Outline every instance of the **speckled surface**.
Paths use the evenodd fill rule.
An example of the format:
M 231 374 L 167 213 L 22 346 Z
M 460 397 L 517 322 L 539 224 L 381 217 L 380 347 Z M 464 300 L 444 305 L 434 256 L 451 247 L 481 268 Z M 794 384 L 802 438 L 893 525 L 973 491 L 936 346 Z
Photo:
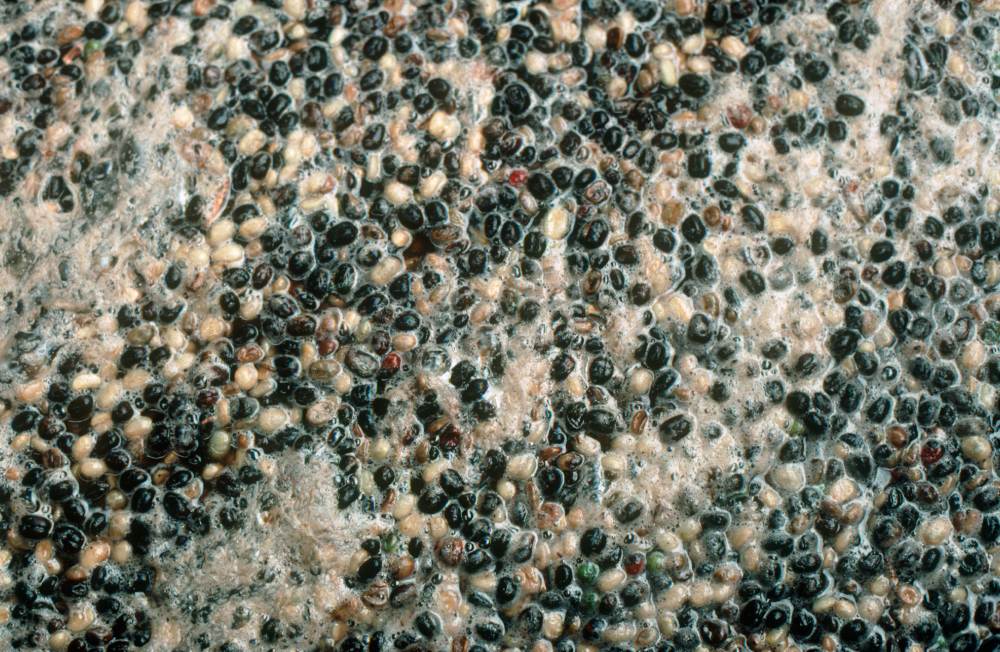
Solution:
M 0 8 L 0 533 L 0 647 L 20 650 L 237 652 L 250 650 L 598 652 L 701 650 L 994 650 L 1000 648 L 1000 483 L 996 472 L 1000 343 L 997 104 L 1000 75 L 998 0 L 764 1 L 631 0 L 332 3 L 310 0 L 67 3 L 45 0 Z

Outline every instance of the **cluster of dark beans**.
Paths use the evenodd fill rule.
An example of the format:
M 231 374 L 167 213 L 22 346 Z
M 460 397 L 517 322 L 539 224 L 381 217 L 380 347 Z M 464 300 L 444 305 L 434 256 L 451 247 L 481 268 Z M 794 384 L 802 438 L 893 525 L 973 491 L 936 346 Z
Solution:
M 11 130 L 0 160 L 0 206 L 33 203 L 63 217 L 114 221 L 120 194 L 175 147 L 193 167 L 176 171 L 183 201 L 148 207 L 159 230 L 147 249 L 163 263 L 152 279 L 137 272 L 135 301 L 112 298 L 86 327 L 122 344 L 113 361 L 87 356 L 85 342 L 48 343 L 39 369 L 15 363 L 0 426 L 9 448 L 0 490 L 5 640 L 11 648 L 118 652 L 131 649 L 240 650 L 640 652 L 730 648 L 825 650 L 1000 650 L 1000 484 L 999 478 L 1000 304 L 990 298 L 1000 280 L 998 215 L 992 137 L 1000 78 L 993 3 L 940 0 L 903 6 L 890 25 L 879 3 L 775 0 L 389 3 L 111 1 L 4 11 L 0 123 Z M 185 551 L 257 536 L 282 505 L 283 469 L 304 462 L 324 477 L 339 517 L 389 524 L 379 536 L 358 533 L 345 601 L 322 626 L 267 611 L 242 613 L 237 622 L 215 622 L 215 602 L 198 611 L 178 648 L 155 639 L 162 578 L 198 572 L 175 562 Z M 154 146 L 120 126 L 152 106 L 171 107 L 162 128 L 178 138 Z M 94 151 L 52 143 L 58 131 L 103 122 L 106 144 Z M 699 470 L 695 487 L 653 487 L 648 474 L 676 459 Z M 843 192 L 811 199 L 791 180 L 806 160 Z M 778 309 L 788 312 L 787 332 L 756 332 L 753 321 Z M 821 213 L 821 223 L 799 230 L 795 211 Z M 882 88 L 880 64 L 900 73 L 893 89 Z M 790 325 L 805 314 L 821 314 L 822 325 Z

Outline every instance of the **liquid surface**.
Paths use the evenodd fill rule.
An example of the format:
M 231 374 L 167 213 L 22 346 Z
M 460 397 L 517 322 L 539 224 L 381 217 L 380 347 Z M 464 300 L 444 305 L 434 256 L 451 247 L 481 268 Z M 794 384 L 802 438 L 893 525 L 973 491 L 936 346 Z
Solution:
M 999 2 L 628 1 L 386 3 L 45 1 L 0 8 L 0 500 L 0 646 L 28 650 L 417 650 L 562 652 L 704 650 L 994 650 L 1000 648 L 1000 485 L 996 470 L 1000 345 L 997 100 L 1000 87 Z

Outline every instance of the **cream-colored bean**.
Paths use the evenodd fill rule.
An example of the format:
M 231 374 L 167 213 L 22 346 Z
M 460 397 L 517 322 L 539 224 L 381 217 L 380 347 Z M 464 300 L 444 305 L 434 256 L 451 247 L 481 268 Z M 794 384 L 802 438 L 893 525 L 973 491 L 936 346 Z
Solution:
M 115 406 L 122 392 L 122 383 L 116 379 L 105 384 L 98 392 L 95 397 L 95 403 L 96 407 L 102 410 L 109 410 Z
M 286 424 L 288 420 L 288 414 L 280 407 L 272 406 L 262 410 L 258 418 L 258 426 L 262 431 L 270 433 L 275 432 Z
M 601 456 L 601 466 L 603 471 L 607 477 L 613 479 L 621 477 L 624 473 L 626 468 L 626 460 L 624 456 L 618 453 L 608 453 Z
M 568 235 L 570 223 L 570 214 L 560 205 L 556 205 L 547 212 L 543 221 L 542 227 L 543 231 L 548 238 L 555 240 L 560 240 Z
M 421 476 L 424 482 L 428 484 L 432 484 L 437 482 L 441 475 L 448 467 L 448 461 L 444 459 L 439 459 L 425 465 L 421 472 Z
M 835 501 L 842 504 L 847 502 L 858 496 L 858 489 L 854 481 L 846 477 L 841 477 L 829 486 L 827 492 L 828 496 Z
M 953 530 L 951 521 L 946 516 L 940 516 L 928 520 L 921 524 L 918 531 L 922 541 L 929 546 L 934 546 L 939 545 L 950 536 Z
M 882 615 L 884 608 L 884 603 L 882 599 L 876 596 L 870 595 L 860 598 L 858 605 L 858 615 L 862 618 L 870 622 L 877 622 Z
M 973 371 L 979 368 L 985 362 L 986 356 L 986 351 L 982 342 L 977 339 L 965 345 L 960 358 L 961 365 L 966 369 Z
M 508 480 L 500 480 L 497 484 L 496 491 L 506 501 L 511 499 L 516 495 L 517 491 L 516 486 Z
M 90 570 L 105 562 L 109 557 L 111 551 L 111 547 L 108 543 L 101 541 L 95 541 L 87 545 L 80 553 L 79 563 L 84 568 Z
M 224 336 L 227 328 L 226 323 L 220 318 L 213 316 L 209 316 L 203 320 L 199 328 L 199 337 L 204 342 L 212 342 Z
M 647 393 L 652 385 L 654 379 L 653 374 L 650 370 L 643 368 L 637 368 L 630 374 L 629 381 L 629 388 L 631 392 L 638 395 L 642 395 Z
M 248 391 L 256 385 L 259 379 L 258 372 L 255 365 L 251 363 L 244 363 L 238 367 L 234 375 L 234 380 L 238 387 L 244 391 Z
M 731 546 L 735 550 L 739 550 L 752 540 L 753 534 L 753 529 L 748 526 L 737 526 L 730 528 L 727 532 L 727 537 Z
M 412 513 L 416 503 L 416 497 L 411 494 L 406 494 L 398 498 L 393 508 L 392 515 L 397 521 L 401 521 Z
M 431 516 L 428 522 L 429 533 L 434 540 L 438 540 L 443 538 L 450 532 L 450 528 L 446 519 L 439 515 Z
M 259 292 L 254 292 L 248 294 L 244 299 L 239 310 L 241 318 L 245 320 L 253 320 L 258 316 L 263 306 L 263 299 Z
M 460 122 L 453 116 L 443 111 L 438 110 L 434 113 L 429 120 L 427 126 L 427 131 L 436 138 L 440 140 L 451 140 L 455 138 L 459 135 L 461 128 Z
M 801 464 L 796 463 L 779 464 L 768 476 L 769 481 L 777 488 L 792 492 L 801 490 L 806 481 L 804 470 Z
M 62 629 L 50 634 L 48 643 L 51 650 L 55 652 L 61 652 L 67 649 L 72 640 L 72 635 L 68 630 Z
M 118 489 L 113 489 L 105 496 L 105 504 L 112 509 L 124 509 L 128 504 L 128 497 L 123 492 Z
M 112 547 L 111 552 L 111 558 L 118 564 L 123 565 L 129 563 L 132 557 L 132 545 L 127 541 L 117 541 Z
M 97 389 L 101 384 L 101 379 L 98 374 L 91 372 L 80 372 L 71 380 L 71 389 L 75 392 L 84 392 L 90 390 Z
M 93 450 L 96 444 L 96 441 L 94 437 L 90 435 L 82 435 L 73 443 L 71 451 L 73 458 L 78 461 L 81 461 L 87 458 Z
M 733 36 L 729 36 L 727 35 L 720 40 L 720 48 L 728 55 L 738 60 L 742 59 L 745 55 L 747 50 L 746 45 L 739 39 Z
M 239 243 L 231 242 L 220 246 L 211 253 L 211 261 L 229 267 L 238 265 L 243 261 L 244 255 L 244 249 Z
M 428 199 L 436 197 L 447 182 L 447 176 L 440 170 L 429 175 L 420 181 L 419 192 L 423 198 Z
M 418 514 L 411 514 L 400 520 L 398 524 L 399 531 L 406 536 L 411 537 L 421 534 L 424 526 L 424 520 L 422 516 Z
M 36 559 L 43 562 L 53 558 L 54 551 L 51 539 L 44 539 L 35 545 L 34 554 Z
M 685 295 L 677 293 L 669 293 L 660 297 L 652 304 L 651 309 L 658 321 L 672 320 L 682 324 L 687 324 L 694 315 L 694 311 L 693 304 L 690 298 Z
M 137 391 L 142 389 L 150 382 L 150 374 L 144 370 L 140 369 L 132 369 L 122 379 L 122 388 L 129 391 Z
M 103 460 L 91 457 L 80 460 L 79 467 L 80 474 L 89 479 L 95 479 L 104 475 L 107 471 L 107 467 Z
M 688 597 L 689 591 L 689 585 L 685 584 L 674 584 L 662 594 L 657 603 L 658 609 L 672 612 L 677 610 L 684 605 Z
M 231 449 L 230 442 L 230 435 L 227 431 L 221 430 L 215 430 L 209 438 L 207 447 L 209 455 L 212 459 L 218 460 L 224 457 Z
M 965 456 L 972 461 L 979 463 L 983 463 L 987 461 L 992 454 L 992 446 L 987 438 L 977 435 L 967 437 L 962 440 L 962 451 Z
M 187 344 L 187 339 L 183 332 L 179 329 L 174 327 L 167 327 L 161 332 L 161 336 L 165 345 L 176 351 L 184 348 Z
M 393 341 L 393 348 L 402 353 L 408 352 L 415 348 L 418 342 L 416 336 L 411 333 L 401 333 L 394 336 Z
M 531 453 L 527 453 L 510 458 L 507 468 L 507 475 L 514 480 L 525 480 L 531 477 L 537 468 L 538 461 L 536 456 Z
M 70 610 L 67 619 L 67 628 L 72 632 L 82 632 L 89 628 L 97 616 L 93 607 L 88 603 L 76 603 Z
M 127 439 L 134 440 L 144 438 L 151 432 L 153 423 L 150 418 L 142 416 L 137 416 L 126 422 L 123 432 Z
M 45 384 L 43 380 L 35 380 L 17 387 L 15 391 L 15 398 L 22 403 L 35 403 L 41 399 L 45 390 Z
M 614 591 L 623 586 L 627 578 L 625 572 L 617 567 L 604 572 L 597 578 L 597 588 L 604 593 Z
M 310 424 L 316 426 L 325 424 L 330 422 L 336 417 L 336 413 L 339 406 L 339 401 L 330 399 L 320 401 L 308 407 L 305 413 L 306 421 Z
M 130 518 L 128 513 L 124 511 L 112 512 L 109 522 L 108 532 L 111 539 L 115 540 L 124 538 L 129 531 L 130 523 Z
M 388 439 L 383 437 L 384 438 L 377 439 L 369 448 L 369 455 L 376 461 L 381 462 L 386 460 L 391 449 L 391 445 Z
M 385 186 L 384 195 L 389 202 L 395 205 L 401 205 L 409 201 L 412 195 L 410 188 L 396 181 L 392 181 Z
M 689 596 L 689 601 L 691 605 L 697 608 L 703 607 L 712 603 L 714 596 L 714 592 L 713 588 L 709 582 L 701 581 L 696 581 L 692 583 Z
M 385 256 L 372 270 L 370 276 L 372 282 L 379 285 L 383 285 L 389 283 L 395 276 L 399 274 L 403 267 L 402 261 L 398 258 L 391 256 Z
M 247 240 L 252 240 L 258 237 L 264 233 L 268 226 L 268 220 L 263 217 L 254 217 L 246 220 L 239 227 L 239 232 L 240 236 Z
M 210 228 L 205 240 L 213 247 L 218 247 L 234 236 L 236 232 L 236 225 L 230 220 L 217 220 Z

